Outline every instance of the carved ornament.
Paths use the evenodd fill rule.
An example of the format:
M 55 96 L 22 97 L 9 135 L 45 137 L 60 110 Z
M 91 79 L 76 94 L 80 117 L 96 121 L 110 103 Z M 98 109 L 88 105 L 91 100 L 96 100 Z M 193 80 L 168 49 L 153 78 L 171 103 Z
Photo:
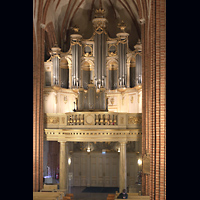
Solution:
M 128 124 L 141 124 L 142 122 L 142 118 L 140 117 L 129 116 L 128 119 Z
M 44 119 L 44 123 L 49 124 L 55 124 L 59 123 L 59 117 L 50 116 L 46 116 Z

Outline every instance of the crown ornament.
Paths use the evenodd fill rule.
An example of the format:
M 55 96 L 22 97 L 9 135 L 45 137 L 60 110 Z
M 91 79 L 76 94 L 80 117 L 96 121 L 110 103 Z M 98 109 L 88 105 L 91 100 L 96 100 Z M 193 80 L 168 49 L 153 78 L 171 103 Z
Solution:
M 80 28 L 75 25 L 76 26 L 70 28 L 72 29 L 74 33 L 78 33 L 80 30 Z
M 123 32 L 125 32 L 126 25 L 122 19 L 121 23 L 118 23 L 118 26 L 116 27 L 121 28 L 119 29 Z
M 102 8 L 98 8 L 100 9 L 96 9 L 95 12 L 95 18 L 104 18 L 105 14 L 105 10 Z

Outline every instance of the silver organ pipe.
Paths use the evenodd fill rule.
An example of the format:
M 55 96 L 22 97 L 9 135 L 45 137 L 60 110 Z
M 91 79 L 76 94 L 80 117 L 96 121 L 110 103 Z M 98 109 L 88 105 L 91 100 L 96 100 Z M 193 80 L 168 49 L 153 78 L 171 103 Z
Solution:
M 100 34 L 96 33 L 95 38 L 95 76 L 97 80 L 97 84 L 100 89 L 101 86 L 105 87 L 105 81 L 106 73 L 105 75 L 106 55 L 105 34 L 103 33 Z
M 94 43 L 95 47 L 95 63 L 94 70 L 95 84 L 98 88 L 102 87 L 106 87 L 106 36 L 107 38 L 105 29 L 106 27 L 107 19 L 104 18 L 103 13 L 104 11 L 100 9 L 100 10 L 99 14 L 95 15 L 95 17 L 92 22 L 95 29 Z
M 142 49 L 142 45 L 140 39 L 139 39 L 137 44 L 134 46 L 136 54 L 136 68 L 135 79 L 135 83 L 136 87 L 137 85 L 141 85 L 142 83 L 142 54 L 141 56 Z
M 80 71 L 81 65 L 80 67 L 81 63 L 81 48 L 82 50 L 81 40 L 79 40 L 83 37 L 82 36 L 78 34 L 73 34 L 71 35 L 72 41 L 72 45 L 71 43 L 72 47 L 71 46 L 72 50 L 72 87 L 74 88 L 78 88 L 80 85 L 79 80 L 80 82 L 80 75 L 81 75 Z
M 127 83 L 127 79 L 126 75 L 127 77 L 126 61 L 127 45 L 128 44 L 119 42 L 118 47 L 118 51 L 119 67 L 119 87 L 126 87 Z
M 141 55 L 137 54 L 136 57 L 136 78 L 135 76 L 136 80 L 136 85 L 138 85 L 142 84 L 142 60 Z
M 57 42 L 54 46 L 54 47 L 51 48 L 51 56 L 53 67 L 53 85 L 59 86 L 60 73 L 59 72 L 60 68 L 59 64 L 60 66 L 60 56 L 59 58 L 60 50 L 62 50 L 58 47 Z

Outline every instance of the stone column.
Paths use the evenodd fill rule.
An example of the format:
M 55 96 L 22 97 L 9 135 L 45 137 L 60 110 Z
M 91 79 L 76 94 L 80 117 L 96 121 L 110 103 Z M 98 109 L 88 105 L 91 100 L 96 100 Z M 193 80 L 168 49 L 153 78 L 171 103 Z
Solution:
M 67 155 L 67 143 L 63 141 L 60 141 L 60 156 L 59 173 L 59 183 L 60 189 L 64 189 L 68 190 L 68 172 Z
M 126 153 L 126 142 L 120 142 L 120 154 L 119 169 L 119 192 L 122 192 L 123 189 L 127 189 L 127 168 Z

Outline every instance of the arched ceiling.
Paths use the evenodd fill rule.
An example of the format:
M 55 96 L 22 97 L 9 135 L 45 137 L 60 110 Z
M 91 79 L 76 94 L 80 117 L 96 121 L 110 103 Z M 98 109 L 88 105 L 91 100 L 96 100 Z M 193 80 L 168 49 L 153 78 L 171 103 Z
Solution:
M 71 27 L 77 25 L 80 29 L 80 33 L 83 37 L 87 39 L 91 37 L 93 32 L 93 28 L 92 19 L 94 19 L 94 13 L 96 9 L 103 8 L 106 12 L 105 17 L 108 21 L 107 28 L 108 35 L 112 38 L 115 38 L 117 33 L 121 31 L 117 26 L 119 22 L 124 21 L 127 27 L 126 27 L 125 31 L 129 33 L 129 47 L 132 51 L 135 48 L 133 47 L 137 42 L 140 37 L 141 39 L 141 28 L 138 10 L 138 5 L 140 0 L 44 0 L 43 5 L 43 12 L 46 12 L 44 25 L 52 23 L 54 27 L 55 34 L 58 45 L 61 47 L 62 51 L 67 51 L 69 47 L 69 37 L 72 32 Z M 37 4 L 37 0 L 35 0 L 35 5 Z

